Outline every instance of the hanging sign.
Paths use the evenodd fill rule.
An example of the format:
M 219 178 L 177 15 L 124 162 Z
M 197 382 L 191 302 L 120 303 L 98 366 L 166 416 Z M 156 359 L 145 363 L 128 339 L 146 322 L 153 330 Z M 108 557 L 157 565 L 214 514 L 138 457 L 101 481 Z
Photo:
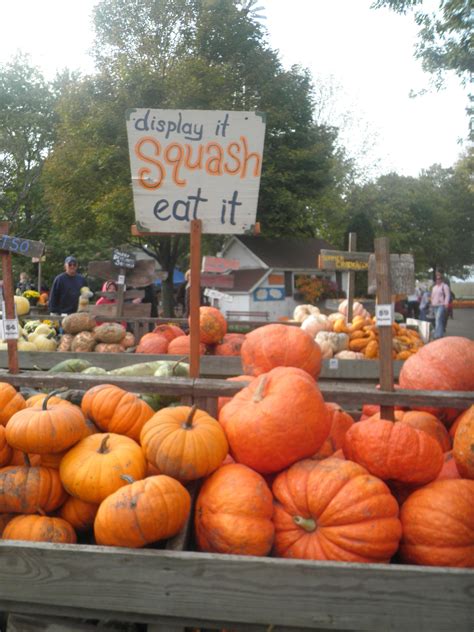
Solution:
M 142 108 L 127 110 L 127 129 L 136 224 L 140 232 L 189 233 L 191 220 L 202 220 L 202 233 L 223 234 L 242 234 L 254 229 L 263 156 L 265 125 L 265 114 L 257 112 L 186 110 L 163 110 Z
M 129 269 L 133 269 L 136 264 L 136 259 L 135 255 L 117 250 L 114 250 L 112 258 L 113 264 L 118 267 L 123 267 Z

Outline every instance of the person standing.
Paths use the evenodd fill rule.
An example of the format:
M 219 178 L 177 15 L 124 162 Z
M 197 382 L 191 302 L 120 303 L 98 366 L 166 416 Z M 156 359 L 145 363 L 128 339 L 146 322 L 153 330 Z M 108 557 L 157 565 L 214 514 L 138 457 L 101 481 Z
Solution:
M 418 319 L 419 317 L 420 306 L 421 292 L 419 288 L 420 287 L 416 287 L 413 294 L 408 295 L 407 300 L 407 318 L 413 318 Z
M 78 271 L 78 264 L 77 259 L 73 256 L 67 256 L 64 262 L 64 272 L 56 276 L 52 285 L 49 297 L 49 312 L 55 314 L 71 314 L 77 312 L 81 288 L 87 285 L 85 278 Z
M 25 272 L 20 272 L 19 281 L 16 286 L 16 293 L 17 295 L 21 295 L 25 292 L 33 289 L 33 287 L 29 280 L 28 274 Z
M 450 291 L 448 285 L 444 282 L 442 272 L 436 272 L 435 277 L 435 283 L 432 289 L 431 296 L 431 304 L 433 308 L 435 316 L 435 329 L 433 337 L 435 339 L 443 337 L 445 333 L 446 321 L 446 317 L 450 296 Z

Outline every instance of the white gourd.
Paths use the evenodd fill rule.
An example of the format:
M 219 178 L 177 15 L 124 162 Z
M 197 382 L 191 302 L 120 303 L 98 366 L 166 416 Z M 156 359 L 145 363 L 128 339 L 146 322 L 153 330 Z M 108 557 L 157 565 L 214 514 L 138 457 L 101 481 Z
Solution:
M 308 304 L 304 305 L 299 305 L 294 309 L 293 318 L 297 322 L 302 323 L 308 316 L 319 314 L 320 310 L 315 306 Z
M 318 332 L 323 331 L 332 331 L 332 323 L 328 320 L 326 316 L 321 314 L 314 314 L 306 318 L 301 325 L 301 329 L 306 331 L 314 338 Z

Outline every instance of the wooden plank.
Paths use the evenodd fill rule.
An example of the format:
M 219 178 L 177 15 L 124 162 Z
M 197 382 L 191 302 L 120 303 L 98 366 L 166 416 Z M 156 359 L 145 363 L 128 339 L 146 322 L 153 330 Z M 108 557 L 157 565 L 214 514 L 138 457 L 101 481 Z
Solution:
M 20 614 L 9 614 L 6 632 L 97 632 L 97 626 L 93 624 L 89 624 L 72 618 L 57 617 L 39 618 L 36 616 Z M 111 632 L 118 631 L 119 627 L 107 627 Z
M 44 243 L 19 237 L 10 236 L 4 233 L 0 237 L 0 250 L 7 251 L 11 253 L 22 255 L 33 258 L 40 258 L 42 255 L 45 247 Z
M 127 613 L 256 624 L 359 630 L 414 630 L 418 632 L 440 630 L 471 631 L 474 624 L 472 597 L 474 589 L 474 571 L 466 569 L 435 568 L 395 565 L 354 564 L 207 554 L 146 549 L 138 550 L 81 545 L 63 545 L 2 541 L 0 545 L 0 602 L 45 604 L 78 609 L 84 607 L 101 612 L 101 618 L 120 620 L 120 613 Z

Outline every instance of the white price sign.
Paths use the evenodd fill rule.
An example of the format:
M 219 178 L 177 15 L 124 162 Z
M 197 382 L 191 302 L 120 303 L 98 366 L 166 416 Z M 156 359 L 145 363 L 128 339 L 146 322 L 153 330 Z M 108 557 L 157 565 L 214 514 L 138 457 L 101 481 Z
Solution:
M 5 340 L 14 339 L 18 339 L 19 335 L 18 320 L 16 319 L 5 319 L 2 321 L 3 329 L 3 334 L 2 338 Z
M 117 284 L 120 285 L 124 285 L 125 283 L 125 275 L 118 275 Z
M 233 297 L 230 295 L 226 294 L 214 289 L 206 288 L 204 291 L 204 295 L 212 299 L 219 299 L 231 302 L 233 301 Z
M 339 367 L 339 360 L 336 358 L 330 358 L 329 361 L 329 369 L 332 370 L 337 370 Z
M 376 306 L 376 326 L 391 326 L 394 321 L 394 304 L 381 304 Z

